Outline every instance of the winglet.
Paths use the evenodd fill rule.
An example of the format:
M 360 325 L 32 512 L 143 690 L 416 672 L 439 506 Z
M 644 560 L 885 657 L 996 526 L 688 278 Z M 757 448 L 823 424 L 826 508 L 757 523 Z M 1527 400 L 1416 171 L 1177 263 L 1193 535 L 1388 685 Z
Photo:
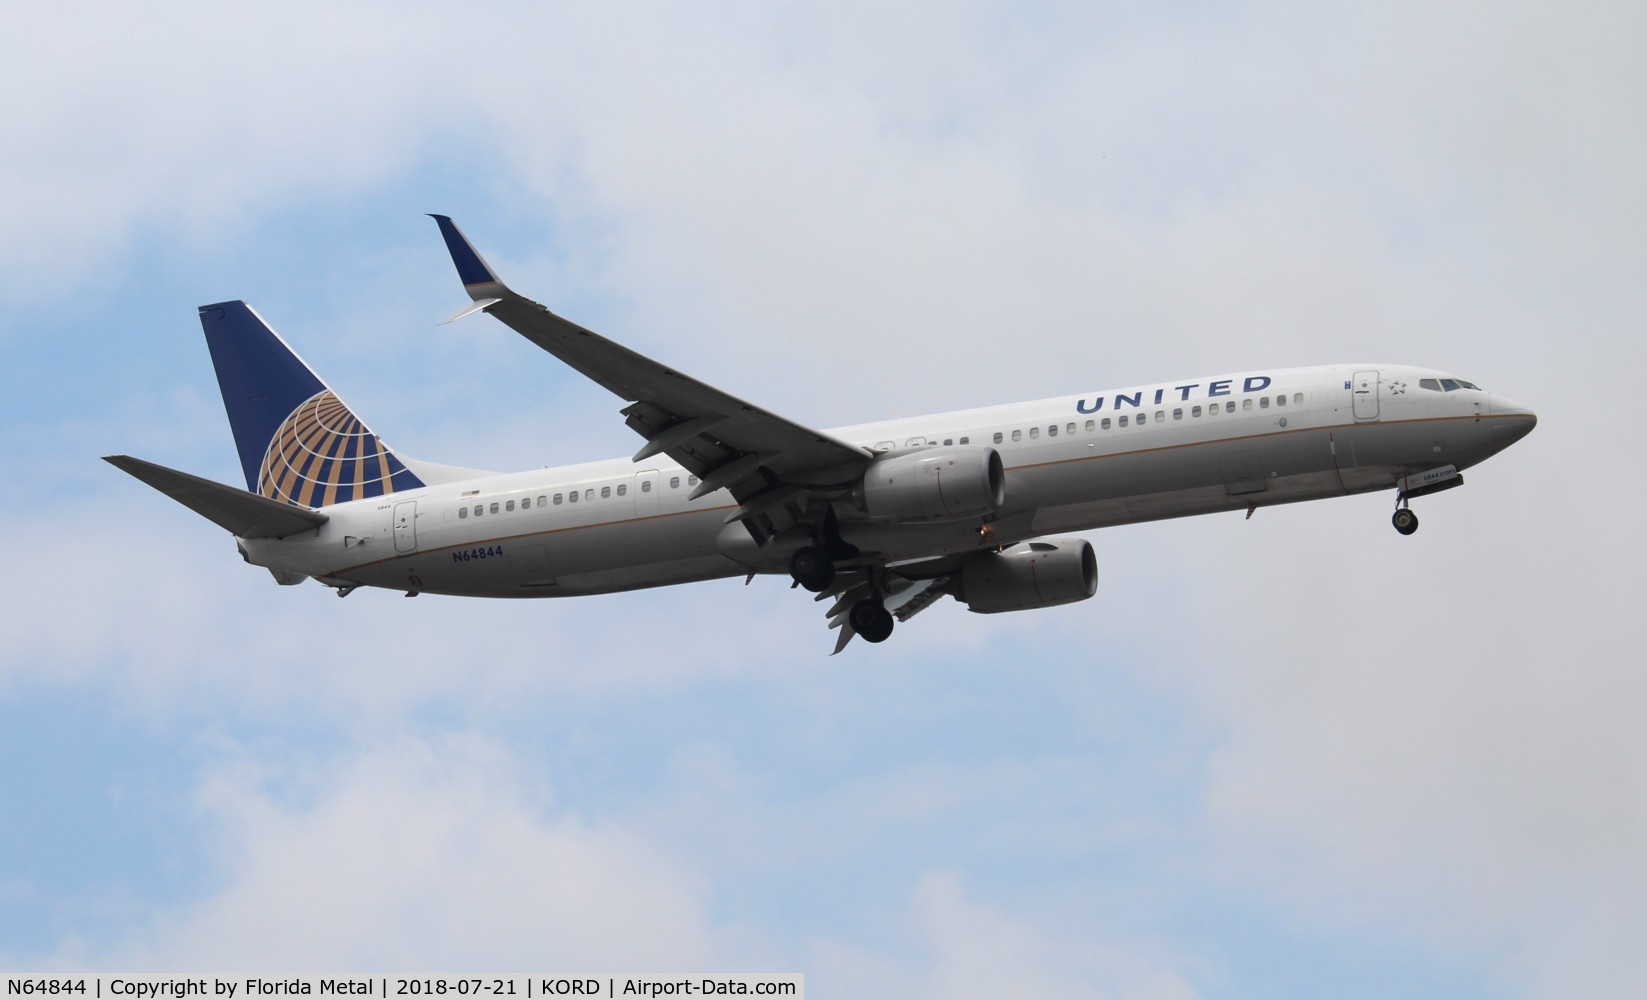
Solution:
M 473 300 L 497 299 L 504 286 L 491 269 L 448 216 L 431 214 L 440 229 L 460 278 Z

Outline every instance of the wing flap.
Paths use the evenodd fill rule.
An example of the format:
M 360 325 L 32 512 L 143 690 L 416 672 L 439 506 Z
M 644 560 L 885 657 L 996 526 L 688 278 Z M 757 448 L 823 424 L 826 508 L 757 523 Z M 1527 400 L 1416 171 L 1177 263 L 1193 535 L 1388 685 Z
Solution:
M 327 522 L 327 515 L 277 501 L 213 481 L 128 456 L 105 456 L 104 460 L 234 534 L 244 538 L 279 538 L 317 528 Z

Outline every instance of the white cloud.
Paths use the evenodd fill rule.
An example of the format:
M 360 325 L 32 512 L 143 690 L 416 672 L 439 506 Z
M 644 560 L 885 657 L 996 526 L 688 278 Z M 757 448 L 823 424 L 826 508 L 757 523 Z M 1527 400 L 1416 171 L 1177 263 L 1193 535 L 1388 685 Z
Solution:
M 1187 979 L 1158 955 L 1134 944 L 1124 947 L 1071 935 L 1067 929 L 1051 929 L 1016 917 L 970 897 L 956 874 L 932 871 L 920 876 L 902 932 L 895 941 L 908 949 L 893 957 L 880 950 L 826 943 L 815 950 L 828 982 L 845 994 L 945 998 L 989 998 L 1007 996 L 1074 997 L 1180 1000 L 1198 995 Z
M 1231 587 L 1188 585 L 1213 634 L 1243 643 L 1245 651 L 1202 639 L 1182 648 L 1173 673 L 1223 740 L 1208 762 L 1208 820 L 1231 882 L 1337 927 L 1400 926 L 1404 937 L 1437 950 L 1488 958 L 1508 948 L 1519 954 L 1515 969 L 1498 969 L 1501 988 L 1517 983 L 1539 996 L 1565 993 L 1556 984 L 1584 982 L 1613 993 L 1640 979 L 1637 950 L 1621 946 L 1616 929 L 1647 926 L 1647 809 L 1647 743 L 1629 710 L 1647 691 L 1610 604 L 1633 588 L 1629 569 L 1538 536 L 1523 539 L 1510 483 L 1482 473 L 1461 493 L 1419 504 L 1427 519 L 1416 548 L 1388 531 L 1385 505 L 1369 499 L 1269 512 L 1220 541 L 1229 564 L 1247 568 Z
M 611 823 L 585 823 L 556 806 L 542 775 L 521 770 L 506 751 L 482 737 L 456 736 L 442 739 L 394 738 L 332 760 L 277 763 L 232 746 L 199 791 L 199 809 L 221 833 L 215 842 L 219 884 L 203 899 L 131 926 L 125 940 L 60 956 L 73 966 L 200 970 L 461 970 L 515 968 L 529 955 L 534 969 L 710 969 L 729 962 L 707 913 L 711 887 L 661 846 Z

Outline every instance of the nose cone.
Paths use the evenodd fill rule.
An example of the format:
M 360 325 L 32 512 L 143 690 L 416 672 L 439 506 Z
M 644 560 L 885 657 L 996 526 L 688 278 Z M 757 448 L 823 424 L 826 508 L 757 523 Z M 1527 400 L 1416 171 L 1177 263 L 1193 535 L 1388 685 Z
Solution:
M 1528 408 L 1505 397 L 1495 394 L 1489 394 L 1489 410 L 1493 418 L 1494 432 L 1505 447 L 1525 436 L 1533 430 L 1537 423 L 1537 416 Z

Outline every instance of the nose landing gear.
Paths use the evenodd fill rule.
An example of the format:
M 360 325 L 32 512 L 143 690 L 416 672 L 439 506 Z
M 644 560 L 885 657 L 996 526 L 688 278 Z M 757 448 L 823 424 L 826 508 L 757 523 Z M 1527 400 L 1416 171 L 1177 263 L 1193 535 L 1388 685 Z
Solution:
M 1407 506 L 1401 506 L 1393 513 L 1392 522 L 1396 530 L 1404 536 L 1412 534 L 1417 531 L 1419 524 L 1416 514 Z
M 1422 473 L 1400 477 L 1397 482 L 1396 508 L 1392 521 L 1397 531 L 1403 535 L 1412 535 L 1418 528 L 1418 518 L 1410 509 L 1410 500 L 1462 486 L 1465 481 L 1454 465 L 1447 465 Z

